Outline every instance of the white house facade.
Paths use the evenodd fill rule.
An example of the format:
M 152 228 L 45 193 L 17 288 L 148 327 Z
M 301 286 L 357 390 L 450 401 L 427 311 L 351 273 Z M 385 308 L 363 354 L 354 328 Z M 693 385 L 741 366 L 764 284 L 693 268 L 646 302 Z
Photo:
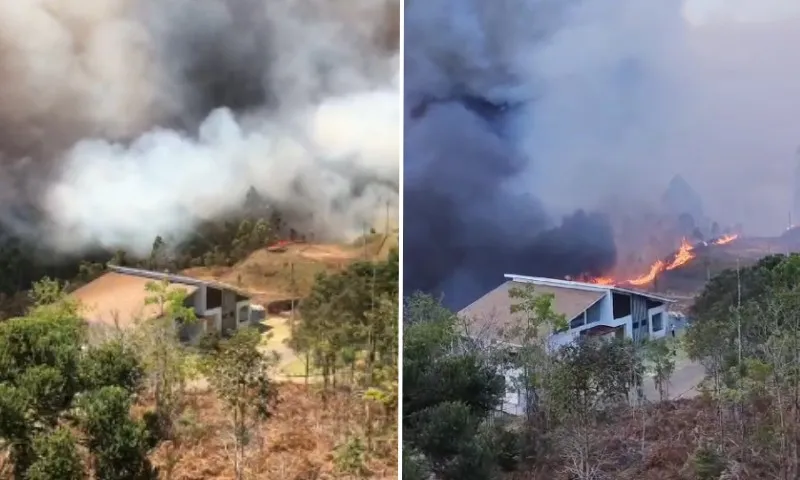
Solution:
M 205 333 L 214 332 L 229 333 L 254 323 L 249 295 L 237 288 L 227 285 L 173 274 L 109 265 L 108 272 L 72 293 L 72 296 L 81 302 L 86 320 L 91 324 L 105 324 L 123 328 L 132 325 L 137 321 L 158 315 L 158 307 L 147 303 L 148 294 L 145 287 L 151 281 L 166 281 L 171 289 L 181 289 L 186 295 L 185 306 L 192 308 L 198 319 L 196 323 L 182 325 L 180 329 L 180 337 L 187 342 L 195 342 Z
M 498 341 L 498 332 L 520 320 L 519 316 L 511 314 L 511 307 L 516 301 L 509 296 L 510 288 L 533 284 L 535 294 L 551 295 L 553 299 L 553 311 L 564 316 L 568 325 L 565 330 L 547 332 L 547 343 L 552 350 L 568 344 L 585 335 L 597 337 L 625 337 L 637 340 L 662 337 L 668 334 L 670 329 L 670 318 L 666 306 L 674 301 L 658 294 L 606 285 L 600 285 L 564 280 L 508 274 L 504 276 L 507 281 L 460 311 L 458 315 L 464 319 L 469 329 L 468 335 L 472 337 Z M 521 395 L 510 387 L 516 372 L 507 372 L 508 389 L 503 409 L 506 413 L 521 414 L 524 407 Z M 503 341 L 513 346 L 513 339 L 504 338 Z

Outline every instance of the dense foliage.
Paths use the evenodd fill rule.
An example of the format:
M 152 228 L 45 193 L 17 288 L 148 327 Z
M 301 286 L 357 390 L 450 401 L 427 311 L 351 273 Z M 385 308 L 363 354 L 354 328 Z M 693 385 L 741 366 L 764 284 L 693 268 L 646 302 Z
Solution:
M 582 338 L 560 349 L 545 351 L 542 327 L 558 328 L 561 320 L 552 312 L 548 295 L 534 295 L 534 289 L 522 288 L 512 292 L 511 301 L 519 322 L 506 328 L 504 343 L 490 343 L 485 339 L 463 338 L 465 325 L 430 297 L 418 296 L 407 299 L 404 315 L 404 477 L 411 479 L 489 479 L 498 477 L 557 479 L 645 478 L 682 479 L 774 478 L 788 480 L 800 476 L 800 374 L 800 254 L 768 256 L 751 267 L 729 270 L 710 280 L 692 307 L 690 326 L 680 339 L 595 341 Z M 705 367 L 706 378 L 699 387 L 700 398 L 676 401 L 669 390 L 678 362 L 689 366 L 692 358 Z M 496 413 L 520 392 L 525 392 L 513 419 Z M 650 381 L 657 395 L 645 398 L 641 390 Z
M 430 478 L 479 480 L 497 478 L 505 472 L 542 472 L 543 478 L 553 478 L 554 473 L 565 473 L 567 478 L 589 478 L 612 473 L 599 471 L 596 466 L 603 462 L 603 445 L 589 440 L 590 432 L 611 418 L 617 410 L 640 402 L 645 363 L 650 359 L 660 361 L 663 368 L 670 368 L 665 341 L 649 341 L 637 344 L 625 339 L 597 340 L 587 337 L 555 350 L 547 346 L 547 332 L 561 327 L 565 320 L 552 309 L 553 296 L 537 294 L 532 286 L 511 290 L 512 310 L 519 320 L 496 333 L 501 338 L 475 337 L 468 328 L 469 319 L 459 319 L 429 296 L 416 295 L 406 299 L 404 312 L 403 391 L 403 457 L 404 479 L 426 479 Z M 515 415 L 509 416 L 500 412 L 514 411 Z
M 8 463 L 0 465 L 0 478 L 9 475 L 16 479 L 78 479 L 94 477 L 112 480 L 147 480 L 159 477 L 171 478 L 197 425 L 190 426 L 187 385 L 202 376 L 229 413 L 230 426 L 219 433 L 229 439 L 236 478 L 244 478 L 251 450 L 261 447 L 262 425 L 280 405 L 277 401 L 279 382 L 274 379 L 275 359 L 261 348 L 262 334 L 255 328 L 241 329 L 231 338 L 218 340 L 206 351 L 180 343 L 176 321 L 196 321 L 193 312 L 184 306 L 185 294 L 156 281 L 147 285 L 147 302 L 159 305 L 160 317 L 140 322 L 133 330 L 113 333 L 108 338 L 95 339 L 81 318 L 79 305 L 68 299 L 60 283 L 46 279 L 31 286 L 30 308 L 24 316 L 0 322 L 0 447 L 10 453 Z M 357 398 L 358 428 L 350 427 L 331 455 L 336 468 L 344 474 L 369 475 L 366 465 L 374 458 L 390 458 L 396 453 L 397 372 L 398 256 L 395 250 L 385 262 L 358 262 L 338 273 L 320 276 L 301 308 L 302 318 L 295 321 L 294 343 L 310 360 L 309 379 L 323 372 L 322 397 L 341 406 L 341 397 Z M 157 469 L 150 460 L 156 448 L 163 454 Z M 144 414 L 132 415 L 134 405 L 148 407 Z M 316 382 L 307 389 L 317 391 Z
M 374 262 L 355 262 L 342 271 L 334 274 L 320 274 L 309 296 L 301 302 L 300 309 L 302 320 L 294 332 L 293 340 L 297 350 L 309 353 L 312 365 L 320 370 L 325 386 L 336 382 L 341 373 L 345 373 L 350 381 L 365 385 L 374 385 L 379 377 L 393 380 L 395 384 L 390 390 L 396 390 L 396 370 L 398 351 L 397 316 L 399 265 L 399 255 L 395 249 L 386 261 Z M 360 365 L 364 374 L 362 379 L 354 378 Z
M 25 317 L 12 319 L 0 324 L 0 438 L 10 450 L 15 479 L 82 478 L 86 467 L 82 462 L 76 438 L 71 431 L 80 431 L 87 439 L 85 447 L 101 478 L 112 480 L 154 478 L 155 472 L 146 456 L 151 445 L 144 424 L 131 418 L 129 408 L 132 396 L 140 385 L 141 371 L 133 351 L 124 345 L 114 344 L 86 348 L 86 330 L 78 315 L 77 306 L 55 291 L 56 283 L 45 282 L 37 289 L 43 296 L 34 299 L 34 306 Z
M 800 412 L 797 401 L 800 397 L 800 362 L 800 254 L 768 256 L 753 266 L 724 272 L 710 281 L 693 308 L 693 323 L 687 335 L 687 351 L 706 367 L 707 379 L 704 388 L 705 395 L 718 405 L 721 429 L 714 434 L 703 451 L 697 453 L 702 467 L 713 472 L 705 478 L 714 478 L 733 469 L 748 472 L 747 477 L 796 478 L 800 472 L 800 460 L 796 454 L 800 447 Z
M 408 300 L 404 315 L 404 330 L 403 397 L 404 469 L 408 470 L 404 475 L 419 475 L 415 478 L 427 478 L 428 472 L 433 472 L 443 479 L 471 479 L 488 478 L 494 467 L 494 452 L 491 448 L 491 436 L 485 429 L 487 419 L 502 399 L 505 388 L 503 378 L 489 359 L 479 350 L 454 351 L 454 346 L 458 344 L 459 334 L 456 318 L 428 296 L 417 296 Z

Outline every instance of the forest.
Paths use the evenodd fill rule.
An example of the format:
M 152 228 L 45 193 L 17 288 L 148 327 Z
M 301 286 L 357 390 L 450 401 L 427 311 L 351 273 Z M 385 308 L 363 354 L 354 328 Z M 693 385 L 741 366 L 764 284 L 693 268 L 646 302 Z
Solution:
M 512 327 L 523 344 L 514 350 L 464 337 L 464 323 L 430 297 L 418 294 L 404 300 L 403 472 L 406 479 L 491 479 L 498 478 L 553 479 L 797 479 L 800 472 L 800 299 L 800 254 L 768 256 L 750 267 L 725 271 L 710 280 L 692 305 L 690 326 L 682 337 L 634 342 L 624 339 L 604 341 L 586 339 L 545 355 L 539 333 L 548 325 L 557 327 L 564 319 L 553 313 L 551 298 L 523 288 L 512 291 L 513 309 L 522 314 L 520 324 Z M 706 373 L 696 398 L 669 400 L 670 379 L 680 354 L 702 364 Z M 511 418 L 497 413 L 506 393 L 506 382 L 527 393 L 524 416 Z M 661 399 L 648 402 L 641 393 L 643 383 L 652 381 Z M 516 372 L 506 380 L 500 372 Z
M 354 262 L 335 272 L 319 274 L 307 298 L 301 300 L 291 347 L 306 358 L 313 373 L 300 383 L 288 381 L 276 373 L 277 354 L 263 349 L 263 333 L 255 327 L 239 329 L 233 336 L 208 338 L 195 347 L 178 341 L 177 323 L 197 321 L 192 310 L 184 306 L 185 293 L 158 282 L 148 283 L 147 302 L 158 305 L 162 315 L 136 323 L 136 328 L 99 333 L 81 319 L 81 307 L 68 294 L 71 288 L 104 272 L 104 263 L 98 260 L 61 268 L 58 277 L 35 280 L 20 275 L 3 286 L 6 292 L 23 298 L 0 324 L 0 476 L 17 480 L 76 480 L 80 479 L 129 480 L 211 478 L 397 478 L 398 332 L 398 255 L 396 250 L 385 260 Z M 234 221 L 203 225 L 193 238 L 176 246 L 157 238 L 150 258 L 130 259 L 122 251 L 112 255 L 114 263 L 160 269 L 176 269 L 195 264 L 230 265 L 251 252 L 297 232 L 286 233 L 279 217 L 250 215 Z M 25 250 L 18 248 L 4 251 L 3 262 L 30 261 Z M 44 267 L 35 273 L 54 272 Z
M 62 256 L 0 229 L 0 270 L 4 273 L 0 278 L 0 319 L 23 315 L 30 305 L 28 291 L 33 283 L 44 277 L 69 282 L 68 290 L 102 275 L 108 262 L 116 265 L 175 272 L 194 266 L 229 266 L 245 258 L 254 251 L 282 240 L 304 240 L 308 237 L 290 227 L 282 214 L 251 188 L 240 210 L 223 220 L 200 222 L 187 237 L 179 240 L 159 237 L 154 238 L 150 254 L 143 258 L 137 258 L 123 250 L 110 251 L 100 248 L 93 249 L 77 257 Z

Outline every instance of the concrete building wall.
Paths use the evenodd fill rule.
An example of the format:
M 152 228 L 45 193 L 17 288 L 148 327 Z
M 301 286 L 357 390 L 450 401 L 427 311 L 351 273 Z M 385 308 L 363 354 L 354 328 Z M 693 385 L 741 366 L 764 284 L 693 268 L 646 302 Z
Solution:
M 648 313 L 649 317 L 650 333 L 650 338 L 661 338 L 668 334 L 670 323 L 668 314 L 664 305 L 661 305 L 657 307 L 649 309 Z M 657 330 L 658 325 L 655 325 L 653 320 L 658 315 L 660 315 L 661 328 Z
M 236 294 L 231 291 L 222 291 L 222 304 L 221 308 L 222 326 L 223 332 L 231 331 L 235 331 L 238 327 L 236 307 Z
M 236 312 L 237 328 L 240 328 L 251 325 L 252 321 L 251 313 L 250 308 L 250 304 L 249 300 L 242 300 L 237 302 L 236 303 Z

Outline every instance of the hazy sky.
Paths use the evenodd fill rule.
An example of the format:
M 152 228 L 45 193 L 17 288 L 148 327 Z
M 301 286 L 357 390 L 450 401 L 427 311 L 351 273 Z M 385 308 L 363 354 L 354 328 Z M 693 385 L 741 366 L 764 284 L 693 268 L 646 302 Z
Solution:
M 593 209 L 610 196 L 628 202 L 646 204 L 656 202 L 672 175 L 681 174 L 701 193 L 708 215 L 727 224 L 743 222 L 749 233 L 778 233 L 788 223 L 796 149 L 800 142 L 800 61 L 789 46 L 800 43 L 800 2 L 689 0 L 681 11 L 673 1 L 639 2 L 624 0 L 614 3 L 594 1 L 581 2 L 561 18 L 561 23 L 544 42 L 518 54 L 517 69 L 536 93 L 530 108 L 521 110 L 514 127 L 518 143 L 531 160 L 528 169 L 510 181 L 507 187 L 519 192 L 534 192 L 554 214 L 565 214 L 577 208 Z
M 707 24 L 744 23 L 767 23 L 800 16 L 800 2 L 793 0 L 685 0 L 683 14 L 690 23 L 697 25 Z

